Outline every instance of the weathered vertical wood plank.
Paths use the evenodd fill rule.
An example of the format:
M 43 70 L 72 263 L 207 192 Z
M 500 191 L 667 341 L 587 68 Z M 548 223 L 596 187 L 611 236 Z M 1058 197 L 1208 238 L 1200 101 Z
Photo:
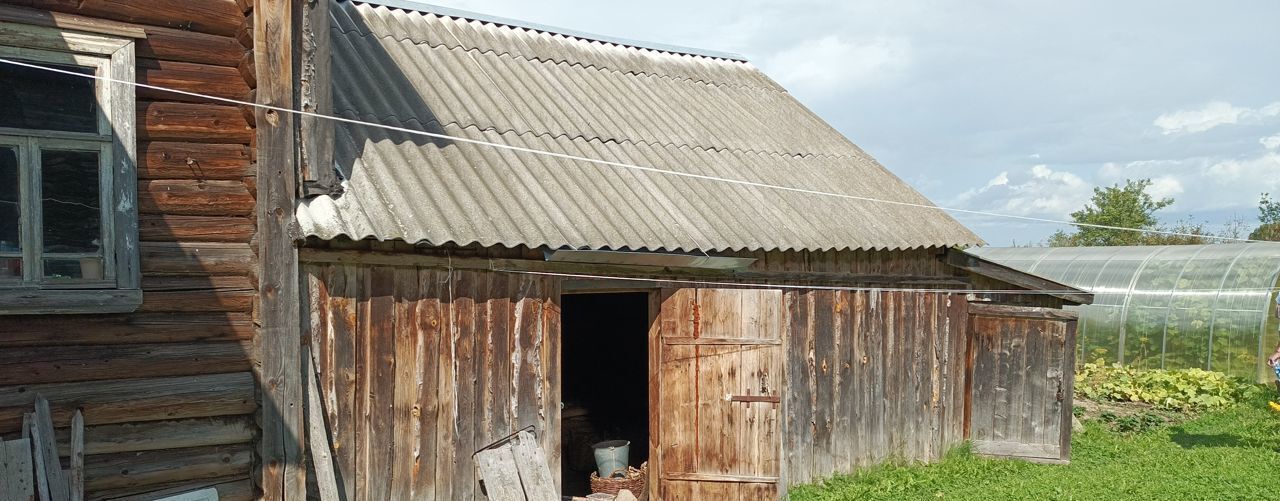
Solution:
M 664 313 L 663 304 L 672 292 L 668 289 L 657 289 L 649 293 L 648 306 L 649 327 L 648 332 L 648 390 L 649 454 L 651 470 L 650 495 L 653 499 L 662 499 L 664 483 L 660 479 L 662 472 L 666 471 L 663 460 L 664 444 L 662 440 L 664 427 L 663 419 L 664 398 L 662 394 L 663 368 L 662 326 Z
M 446 273 L 421 268 L 418 272 L 420 299 L 417 303 L 418 334 L 417 339 L 417 384 L 419 439 L 411 473 L 412 492 L 414 499 L 429 501 L 436 500 L 436 472 L 438 427 L 449 425 L 438 422 L 439 402 L 437 397 L 440 375 L 438 366 L 442 341 L 447 332 L 443 324 L 441 295 L 442 291 L 441 282 L 447 277 Z
M 813 419 L 814 427 L 813 440 L 812 475 L 819 477 L 829 477 L 834 472 L 833 457 L 833 430 L 834 410 L 832 406 L 834 399 L 835 346 L 834 303 L 834 292 L 829 290 L 813 291 L 813 320 L 812 324 L 814 368 L 814 412 Z
M 873 463 L 881 461 L 886 455 L 885 451 L 888 445 L 884 421 L 886 412 L 885 389 L 886 379 L 884 371 L 888 353 L 888 343 L 884 325 L 883 292 L 873 290 L 868 293 L 867 299 L 868 307 L 865 313 L 866 319 L 867 356 L 869 363 L 868 385 L 870 389 L 865 397 L 864 408 L 867 413 L 867 429 L 870 440 L 868 448 L 870 452 L 868 460 Z
M 542 443 L 548 464 L 553 473 L 553 478 L 558 492 L 561 487 L 560 478 L 562 455 L 560 417 L 561 391 L 561 334 L 560 279 L 550 278 L 544 282 L 543 325 L 541 350 L 543 365 L 543 382 L 541 391 L 542 407 L 539 418 L 542 432 Z M 656 407 L 657 402 L 651 400 L 651 406 Z M 660 471 L 655 468 L 650 471 Z
M 526 497 L 523 492 L 517 466 L 512 452 L 513 444 L 508 443 L 477 453 L 475 459 L 478 475 L 477 479 L 483 479 L 486 496 L 477 492 L 477 496 L 482 496 L 486 499 L 493 501 L 525 501 Z
M 36 488 L 33 483 L 34 475 L 34 466 L 32 462 L 32 448 L 30 438 L 21 438 L 16 440 L 0 441 L 0 497 L 17 501 L 34 501 L 36 494 Z
M 369 267 L 360 267 L 358 278 L 360 282 L 356 304 L 357 316 L 353 355 L 356 378 L 354 382 L 353 417 L 353 430 L 355 461 L 355 475 L 353 479 L 357 495 L 356 499 L 368 499 L 370 486 L 369 477 L 370 467 L 376 446 L 370 428 L 373 400 L 372 394 L 375 389 L 376 354 L 373 349 L 376 337 L 374 324 L 375 318 L 372 312 L 374 299 L 378 292 L 373 289 L 373 270 Z
M 357 484 L 357 455 L 363 451 L 356 436 L 357 424 L 360 417 L 357 413 L 358 380 L 357 359 L 362 352 L 359 344 L 360 312 L 358 305 L 362 297 L 367 297 L 361 268 L 353 266 L 334 266 L 330 275 L 329 318 L 331 345 L 329 356 L 333 359 L 332 389 L 333 417 L 331 435 L 345 499 L 354 501 Z
M 922 459 L 927 457 L 927 452 L 923 448 L 928 431 L 925 427 L 925 416 L 927 401 L 923 394 L 924 380 L 929 370 L 925 358 L 927 344 L 920 324 L 922 319 L 922 301 L 924 294 L 916 293 L 902 293 L 903 300 L 901 312 L 903 327 L 904 366 L 906 382 L 901 400 L 906 400 L 904 408 L 903 425 L 907 434 L 903 439 L 907 457 Z
M 849 412 L 852 425 L 850 435 L 856 437 L 852 444 L 852 462 L 854 467 L 863 467 L 870 464 L 870 451 L 872 440 L 869 424 L 870 420 L 867 408 L 870 389 L 873 385 L 870 379 L 869 341 L 867 337 L 867 311 L 869 307 L 866 291 L 855 291 L 851 294 L 850 356 L 849 360 L 852 365 L 851 394 L 849 401 Z
M 998 349 L 1000 337 L 998 332 L 991 332 L 979 317 L 970 317 L 970 333 L 973 345 L 971 352 L 974 362 L 971 374 L 972 396 L 970 409 L 970 440 L 992 440 L 992 428 L 994 421 L 995 386 L 998 378 Z
M 1015 361 L 1013 355 L 1013 349 L 1018 341 L 1018 331 L 1007 322 L 995 322 L 994 328 L 999 334 L 999 344 L 997 344 L 997 373 L 995 387 L 992 433 L 994 440 L 1004 441 L 1009 439 L 1010 420 L 1010 413 L 1014 411 L 1015 403 L 1012 399 L 1011 389 L 1015 387 L 1018 368 L 1020 360 Z
M 518 438 L 512 445 L 512 452 L 528 501 L 558 501 L 557 491 L 544 454 L 537 445 L 535 438 L 532 433 L 525 431 L 519 434 Z
M 307 409 L 306 418 L 308 434 L 308 448 L 316 476 L 317 489 L 321 501 L 340 501 L 339 490 L 331 446 L 329 441 L 328 428 L 325 423 L 325 412 L 323 408 L 319 376 L 311 346 L 319 346 L 314 340 L 310 346 L 303 346 L 304 362 L 307 368 L 305 383 L 307 387 Z
M 115 193 L 112 235 L 116 264 L 117 285 L 122 289 L 138 288 L 140 279 L 140 254 L 134 250 L 139 242 L 137 146 L 136 111 L 136 89 L 124 82 L 102 82 L 109 87 L 113 143 L 112 148 L 112 168 L 115 172 L 112 189 Z M 119 51 L 111 57 L 110 73 L 117 79 L 124 75 L 133 75 L 136 71 L 135 43 Z
M 953 440 L 957 442 L 971 438 L 973 402 L 975 395 L 974 379 L 976 359 L 976 337 L 971 328 L 967 298 L 954 293 L 950 298 L 950 313 L 948 321 L 952 331 L 953 341 L 960 345 L 955 352 L 965 354 L 953 368 L 956 376 L 960 380 L 953 384 L 953 401 L 959 408 L 960 418 L 955 424 Z
M 459 376 L 458 349 L 460 342 L 456 296 L 458 292 L 456 281 L 460 272 L 451 269 L 437 273 L 444 282 L 440 290 L 441 309 L 441 327 L 437 363 L 437 388 L 427 388 L 426 391 L 437 390 L 436 461 L 434 465 L 435 499 L 440 500 L 452 500 L 463 498 L 453 484 L 458 461 L 469 461 L 468 452 L 460 453 L 457 446 L 462 435 L 459 421 L 461 416 L 469 416 L 469 412 L 465 413 L 458 407 L 458 388 L 460 384 Z
M 935 369 L 931 397 L 935 407 L 933 422 L 935 432 L 931 440 L 930 445 L 935 457 L 942 457 L 948 448 L 949 421 L 952 417 L 952 408 L 950 402 L 950 384 L 951 374 L 950 367 L 951 361 L 958 357 L 953 353 L 950 334 L 947 328 L 947 294 L 938 293 L 932 295 L 930 318 L 931 330 L 935 340 L 935 344 L 933 352 Z
M 326 413 L 324 417 L 331 426 L 335 424 L 334 403 L 336 396 L 334 390 L 334 379 L 337 369 L 334 365 L 332 330 L 330 323 L 330 286 L 332 282 L 333 266 L 325 264 L 303 263 L 302 270 L 309 298 L 307 312 L 309 329 L 307 333 L 317 376 L 318 391 Z M 311 416 L 303 416 L 309 420 Z
M 938 458 L 938 445 L 941 433 L 940 424 L 944 410 L 940 401 L 941 391 L 940 387 L 942 368 L 942 360 L 941 355 L 945 342 L 938 333 L 936 303 L 937 295 L 933 293 L 920 294 L 918 322 L 922 344 L 919 349 L 922 353 L 923 360 L 921 390 L 922 407 L 927 411 L 922 418 L 923 428 L 926 433 L 921 439 L 921 449 L 925 457 L 931 460 Z
M 901 427 L 904 414 L 903 409 L 905 403 L 902 397 L 907 375 L 904 370 L 904 358 L 909 357 L 909 352 L 903 344 L 903 327 L 899 319 L 902 309 L 900 292 L 884 292 L 882 308 L 885 323 L 884 334 L 887 344 L 884 370 L 886 382 L 883 399 L 886 411 L 883 421 L 886 430 L 887 446 L 885 453 L 890 457 L 903 455 L 904 451 L 903 431 Z
M 835 340 L 834 359 L 836 364 L 834 401 L 832 405 L 836 418 L 833 430 L 835 469 L 839 472 L 850 472 L 856 467 L 855 452 L 859 438 L 854 431 L 856 415 L 854 402 L 855 388 L 858 383 L 854 378 L 854 309 L 856 304 L 849 290 L 840 290 L 835 293 L 835 311 L 833 333 Z
M 37 395 L 35 401 L 35 412 L 33 416 L 31 434 L 33 444 L 35 469 L 37 477 L 37 483 L 40 488 L 43 498 L 46 491 L 49 501 L 68 501 L 70 497 L 68 485 L 59 461 L 49 401 L 41 395 Z
M 762 317 L 762 321 L 767 322 L 773 332 L 772 336 L 782 344 L 769 350 L 770 355 L 765 356 L 765 388 L 768 394 L 781 398 L 786 389 L 784 365 L 787 321 L 785 317 L 784 300 L 784 293 L 779 291 L 766 297 L 762 310 L 769 312 Z M 760 467 L 763 475 L 779 475 L 781 488 L 773 488 L 774 497 L 785 497 L 785 481 L 780 461 L 783 444 L 782 423 L 782 406 L 780 401 L 777 405 L 761 406 L 760 414 L 766 433 L 760 445 Z
M 393 304 L 394 311 L 392 331 L 388 333 L 391 339 L 389 356 L 392 370 L 391 422 L 381 426 L 391 425 L 390 462 L 390 499 L 401 500 L 413 499 L 412 471 L 421 434 L 418 405 L 419 335 L 417 318 L 418 286 L 418 274 L 416 268 L 391 268 L 394 285 Z
M 1076 365 L 1077 321 L 1073 320 L 1063 323 L 1063 345 L 1060 350 L 1063 355 L 1063 359 L 1060 365 L 1062 369 L 1062 383 L 1055 394 L 1055 399 L 1059 404 L 1058 412 L 1060 417 L 1059 428 L 1060 459 L 1069 460 L 1071 456 L 1071 436 L 1072 430 L 1071 423 L 1073 412 L 1074 370 Z
M 487 335 L 491 341 L 485 349 L 485 362 L 488 393 L 484 400 L 485 419 L 488 424 L 483 433 L 484 438 L 479 446 L 499 439 L 515 431 L 512 425 L 515 421 L 513 385 L 516 379 L 514 355 L 518 353 L 518 336 L 513 331 L 515 327 L 512 323 L 512 291 L 509 285 L 514 279 L 506 273 L 490 273 L 488 277 L 485 314 Z
M 494 425 L 494 385 L 492 365 L 495 357 L 494 345 L 500 337 L 505 343 L 505 333 L 495 333 L 490 321 L 491 275 L 483 272 L 470 273 L 473 292 L 470 294 L 474 301 L 472 309 L 473 368 L 471 377 L 474 382 L 474 392 L 472 396 L 473 450 L 480 449 L 494 440 L 491 436 Z M 476 483 L 476 500 L 480 499 L 479 487 Z
M 302 2 L 304 12 L 301 18 L 298 48 L 299 56 L 299 103 L 303 111 L 325 115 L 332 113 L 331 60 L 331 50 L 329 20 L 329 2 L 324 1 Z M 340 189 L 333 169 L 334 133 L 334 121 L 310 115 L 299 116 L 299 133 L 301 137 L 301 171 L 304 182 L 303 188 L 306 195 L 331 194 Z
M 541 352 L 543 340 L 543 308 L 546 302 L 545 279 L 526 276 L 513 277 L 510 289 L 514 291 L 511 308 L 512 314 L 511 325 L 514 330 L 512 359 L 517 363 L 512 370 L 513 419 L 510 428 L 517 430 L 533 425 L 537 430 L 544 430 L 543 424 L 538 417 L 542 409 L 541 396 L 545 375 Z
M 23 474 L 18 468 L 16 458 L 11 458 L 4 440 L 0 437 L 0 499 L 24 501 L 33 501 L 34 492 L 28 493 L 20 491 Z M 18 440 L 9 442 L 17 444 Z M 30 457 L 29 451 L 26 456 Z
M 1056 432 L 1052 441 L 1045 438 L 1044 424 L 1046 407 L 1052 403 L 1046 398 L 1047 380 L 1050 376 L 1046 347 L 1051 341 L 1053 324 L 1049 322 L 1023 319 L 1021 323 L 1024 330 L 1024 349 L 1023 366 L 1024 374 L 1021 383 L 1022 401 L 1020 441 L 1025 443 L 1048 444 L 1056 443 Z
M 478 404 L 479 369 L 477 355 L 481 340 L 476 323 L 476 310 L 483 306 L 477 302 L 482 296 L 477 285 L 477 272 L 458 271 L 453 298 L 455 338 L 455 359 L 452 363 L 457 378 L 454 387 L 456 401 L 454 405 L 457 413 L 454 419 L 454 436 L 451 440 L 456 450 L 449 474 L 453 481 L 453 496 L 446 499 L 466 500 L 478 497 L 477 483 L 471 463 L 471 454 L 485 444 L 476 442 L 476 436 L 480 431 L 475 415 Z
M 71 447 L 69 460 L 70 464 L 68 484 L 70 501 L 83 501 L 85 497 L 84 485 L 85 475 L 84 458 L 85 454 L 84 427 L 84 418 L 82 413 L 78 408 L 73 415 L 71 423 Z
M 786 407 L 787 433 L 785 438 L 786 446 L 786 467 L 788 471 L 788 482 L 792 485 L 809 482 L 811 478 L 811 461 L 813 449 L 813 406 L 811 384 L 812 350 L 811 307 L 812 297 L 810 292 L 788 292 L 787 297 L 787 308 L 790 321 L 785 357 L 787 361 Z
M 740 360 L 732 346 L 694 346 L 696 372 L 694 376 L 697 398 L 695 433 L 697 438 L 697 449 L 695 455 L 695 472 L 729 474 L 736 460 L 737 434 L 741 431 L 736 428 L 730 403 L 725 399 L 725 392 L 733 380 L 729 367 Z M 703 313 L 717 309 L 704 303 Z
M 1032 379 L 1029 374 L 1033 363 L 1031 357 L 1035 355 L 1033 342 L 1035 337 L 1044 334 L 1026 319 L 1019 319 L 1010 326 L 1017 330 L 1015 343 L 1011 343 L 1011 364 L 1015 372 L 1010 390 L 1011 404 L 1009 429 L 1007 435 L 1021 441 L 1028 438 L 1028 420 L 1031 416 L 1032 405 L 1029 400 L 1033 398 L 1031 390 Z
M 660 458 L 663 470 L 660 474 L 695 472 L 698 441 L 696 425 L 697 421 L 698 402 L 695 360 L 696 354 L 693 346 L 683 345 L 670 345 L 661 343 L 661 354 L 660 385 L 662 389 L 660 404 L 662 417 Z M 668 296 L 663 306 L 660 337 L 692 337 L 695 333 L 694 308 L 696 297 L 693 289 L 676 289 Z M 662 490 L 677 487 L 681 482 L 663 482 Z M 664 491 L 664 496 L 676 494 Z
M 264 501 L 300 499 L 305 496 L 306 474 L 302 459 L 303 401 L 300 359 L 301 319 L 297 252 L 290 234 L 293 219 L 297 172 L 293 115 L 259 107 L 256 111 L 257 193 L 259 258 L 260 344 L 262 403 L 262 433 L 259 450 L 261 465 L 260 484 Z M 254 46 L 256 74 L 274 76 L 259 80 L 255 95 L 260 104 L 293 109 L 293 0 L 256 0 L 254 11 Z

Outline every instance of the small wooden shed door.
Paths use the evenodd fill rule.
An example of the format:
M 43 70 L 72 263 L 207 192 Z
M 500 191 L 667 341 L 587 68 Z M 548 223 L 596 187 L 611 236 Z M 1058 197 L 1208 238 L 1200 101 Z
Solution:
M 971 392 L 966 413 L 969 419 L 969 433 L 975 452 L 988 455 L 1020 458 L 1043 462 L 1067 462 L 1070 456 L 1070 434 L 1076 321 L 1072 313 L 1054 309 L 995 306 L 970 303 L 970 325 L 971 339 L 969 360 Z
M 774 290 L 722 289 L 664 289 L 651 350 L 657 406 L 652 406 L 650 419 L 656 433 L 651 437 L 656 464 L 658 500 L 712 499 L 777 499 L 780 444 L 780 393 L 783 389 L 782 344 L 782 292 Z

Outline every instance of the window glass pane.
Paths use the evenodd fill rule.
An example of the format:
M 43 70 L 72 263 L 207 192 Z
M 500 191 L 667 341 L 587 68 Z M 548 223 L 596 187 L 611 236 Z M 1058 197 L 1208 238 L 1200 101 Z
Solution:
M 0 281 L 22 279 L 22 272 L 20 226 L 21 207 L 19 167 L 16 148 L 11 147 L 0 147 Z
M 94 79 L 17 66 L 6 65 L 0 75 L 0 127 L 98 133 L 98 108 L 94 91 L 95 83 Z M 38 64 L 93 76 L 95 70 L 80 67 L 55 65 L 38 61 Z
M 41 151 L 42 177 L 41 181 L 43 250 L 44 254 L 98 254 L 101 249 L 101 231 L 98 152 L 47 150 Z
M 46 278 L 55 279 L 78 279 L 99 280 L 103 278 L 103 271 L 102 258 L 87 258 L 73 259 L 44 259 L 44 271 Z

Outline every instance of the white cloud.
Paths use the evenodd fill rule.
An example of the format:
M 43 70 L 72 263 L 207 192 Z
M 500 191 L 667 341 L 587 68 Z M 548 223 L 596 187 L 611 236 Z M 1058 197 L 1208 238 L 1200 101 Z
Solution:
M 1081 208 L 1089 201 L 1094 187 L 1121 184 L 1130 179 L 1151 179 L 1149 194 L 1155 198 L 1173 197 L 1176 204 L 1169 209 L 1178 213 L 1201 213 L 1226 209 L 1249 211 L 1255 206 L 1258 194 L 1264 192 L 1280 192 L 1280 151 L 1270 151 L 1256 156 L 1228 159 L 1204 157 L 1174 160 L 1151 160 L 1104 164 L 1091 175 L 1079 175 L 1063 170 L 1056 170 L 1044 164 L 1034 165 L 1022 171 L 1000 172 L 980 187 L 971 189 L 948 201 L 947 206 L 1023 216 L 1068 219 L 1070 213 Z M 996 223 L 1015 224 L 1010 221 L 992 221 Z
M 910 43 L 906 39 L 882 37 L 866 42 L 855 42 L 847 40 L 838 35 L 828 35 L 817 38 L 810 38 L 765 58 L 760 65 L 769 74 L 790 89 L 802 92 L 823 92 L 839 89 L 847 89 L 890 80 L 911 64 L 912 55 Z
M 1275 150 L 1280 149 L 1280 134 L 1270 136 L 1259 139 L 1259 143 L 1263 145 L 1264 148 L 1271 150 Z
M 1272 151 L 1258 155 L 1232 159 L 1212 158 L 1205 157 L 1174 160 L 1152 160 L 1131 162 L 1123 164 L 1108 163 L 1099 168 L 1094 180 L 1099 186 L 1120 183 L 1127 179 L 1152 179 L 1151 195 L 1159 197 L 1174 197 L 1176 202 L 1172 209 L 1181 212 L 1200 212 L 1224 209 L 1238 209 L 1247 210 L 1255 206 L 1259 192 L 1280 192 L 1280 152 Z
M 1159 199 L 1169 197 L 1174 197 L 1181 194 L 1185 191 L 1181 182 L 1178 178 L 1171 176 L 1163 176 L 1151 179 L 1151 184 L 1148 188 L 1148 193 L 1154 198 Z
M 1192 133 L 1203 132 L 1219 126 L 1259 120 L 1269 117 L 1280 116 L 1280 102 L 1271 103 L 1258 109 L 1236 106 L 1224 101 L 1211 101 L 1199 109 L 1185 110 L 1180 110 L 1158 116 L 1152 123 L 1166 135 L 1182 133 Z
M 1076 174 L 1064 171 L 1056 171 L 1046 165 L 1040 164 L 1021 172 L 1002 172 L 987 182 L 983 187 L 967 191 L 954 198 L 950 204 L 958 207 L 1024 216 L 1064 218 L 1071 212 L 1080 208 L 1089 198 L 1092 192 L 1092 185 Z

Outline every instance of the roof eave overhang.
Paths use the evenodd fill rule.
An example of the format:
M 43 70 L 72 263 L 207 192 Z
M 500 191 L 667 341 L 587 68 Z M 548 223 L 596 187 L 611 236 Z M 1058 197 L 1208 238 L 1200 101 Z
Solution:
M 1014 269 L 967 252 L 963 250 L 953 248 L 948 249 L 944 258 L 944 262 L 953 267 L 1008 283 L 1015 286 L 1024 288 L 1031 292 L 1040 292 L 1063 300 L 1076 305 L 1092 304 L 1095 296 L 1089 292 L 1042 277 Z

